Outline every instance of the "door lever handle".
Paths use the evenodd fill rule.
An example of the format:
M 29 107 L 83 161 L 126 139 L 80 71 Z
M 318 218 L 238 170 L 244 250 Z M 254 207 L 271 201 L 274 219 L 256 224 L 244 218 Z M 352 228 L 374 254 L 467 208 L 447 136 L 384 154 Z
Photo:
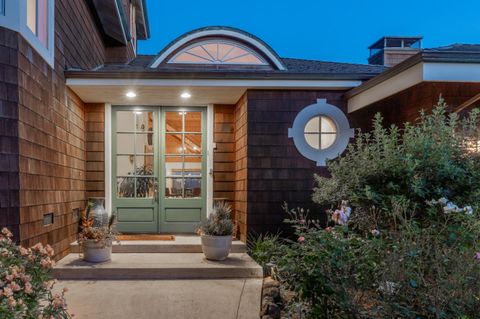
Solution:
M 159 190 L 158 179 L 159 178 L 155 177 L 154 182 L 154 201 L 157 202 L 158 202 L 159 196 Z

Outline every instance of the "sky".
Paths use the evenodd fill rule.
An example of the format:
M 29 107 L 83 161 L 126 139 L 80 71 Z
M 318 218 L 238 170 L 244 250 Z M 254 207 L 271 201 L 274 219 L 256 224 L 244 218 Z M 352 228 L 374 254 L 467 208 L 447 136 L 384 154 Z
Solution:
M 139 41 L 139 54 L 156 54 L 165 46 L 183 33 L 205 26 L 229 26 L 238 28 L 253 34 L 265 41 L 282 57 L 297 58 L 356 63 L 367 63 L 369 45 L 385 35 L 412 36 L 420 35 L 424 37 L 422 44 L 424 48 L 436 47 L 456 43 L 480 43 L 480 0 L 356 0 L 180 0 L 147 0 L 151 37 L 148 41 Z

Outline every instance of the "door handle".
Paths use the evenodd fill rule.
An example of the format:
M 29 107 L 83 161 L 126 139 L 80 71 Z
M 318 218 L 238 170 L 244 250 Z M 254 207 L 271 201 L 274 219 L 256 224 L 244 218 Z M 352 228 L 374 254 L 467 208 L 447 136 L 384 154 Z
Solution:
M 155 177 L 154 182 L 154 201 L 157 202 L 158 202 L 159 198 L 159 190 L 158 179 L 159 178 Z

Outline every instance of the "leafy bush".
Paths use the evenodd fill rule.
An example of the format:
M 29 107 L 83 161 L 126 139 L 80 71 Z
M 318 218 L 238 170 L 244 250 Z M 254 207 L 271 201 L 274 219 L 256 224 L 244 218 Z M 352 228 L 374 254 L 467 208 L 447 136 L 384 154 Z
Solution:
M 217 236 L 227 236 L 233 234 L 234 225 L 231 219 L 231 207 L 228 203 L 224 202 L 220 202 L 215 204 L 212 211 L 206 220 L 201 223 L 198 228 L 197 232 L 202 235 Z
M 358 134 L 354 143 L 350 144 L 345 156 L 327 164 L 331 177 L 315 176 L 317 183 L 312 199 L 317 203 L 335 205 L 344 199 L 349 199 L 357 209 L 366 210 L 376 209 L 384 225 L 390 224 L 391 220 L 387 215 L 392 210 L 394 202 L 405 201 L 408 205 L 410 211 L 420 218 L 426 209 L 426 201 L 445 197 L 460 205 L 472 205 L 478 208 L 480 204 L 480 159 L 479 154 L 465 152 L 466 141 L 480 140 L 479 125 L 479 110 L 474 110 L 465 120 L 460 120 L 456 114 L 446 114 L 445 103 L 441 100 L 431 115 L 422 113 L 418 125 L 406 124 L 404 130 L 392 125 L 389 129 L 383 128 L 381 115 L 376 115 L 372 132 Z
M 28 249 L 18 246 L 11 240 L 12 234 L 5 228 L 1 231 L 0 238 L 0 318 L 5 319 L 13 319 L 26 318 L 30 319 L 57 318 L 71 318 L 67 311 L 64 295 L 65 289 L 60 295 L 52 293 L 54 282 L 48 274 L 54 263 L 51 258 L 54 252 L 50 246 L 44 246 L 39 243 Z
M 293 318 L 456 318 L 468 319 L 480 318 L 480 156 L 468 150 L 469 140 L 480 140 L 478 111 L 473 111 L 467 119 L 460 120 L 454 115 L 446 115 L 444 103 L 440 103 L 430 115 L 422 114 L 417 126 L 407 124 L 403 130 L 393 126 L 388 129 L 383 128 L 381 117 L 376 116 L 373 132 L 359 135 L 356 141 L 342 158 L 327 163 L 331 178 L 316 176 L 317 184 L 313 197 L 316 202 L 340 208 L 328 211 L 329 227 L 322 229 L 317 222 L 309 220 L 306 212 L 300 209 L 288 210 L 291 218 L 286 221 L 294 227 L 297 240 L 276 240 L 273 248 L 271 243 L 256 243 L 256 247 L 271 250 L 264 253 L 257 251 L 252 256 L 274 265 L 274 273 L 285 288 L 295 292 L 297 298 L 290 305 L 287 316 Z

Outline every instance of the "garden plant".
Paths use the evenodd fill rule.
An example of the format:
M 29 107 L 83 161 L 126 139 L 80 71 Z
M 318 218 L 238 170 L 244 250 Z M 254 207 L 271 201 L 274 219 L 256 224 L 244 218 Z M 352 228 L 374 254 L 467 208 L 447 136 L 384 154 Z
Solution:
M 64 294 L 67 291 L 65 287 L 61 293 L 55 294 L 52 290 L 55 282 L 50 276 L 50 271 L 54 264 L 52 259 L 54 252 L 50 245 L 44 246 L 39 243 L 28 249 L 18 245 L 12 241 L 12 235 L 8 229 L 4 228 L 1 232 L 0 237 L 0 318 L 5 319 L 44 319 L 57 318 L 62 319 L 71 318 L 71 315 L 67 312 Z
M 295 228 L 295 239 L 279 239 L 277 235 L 256 241 L 250 254 L 265 266 L 272 268 L 272 272 L 285 289 L 295 293 L 295 298 L 284 308 L 284 317 L 291 318 L 449 318 L 469 319 L 480 318 L 480 155 L 469 148 L 470 142 L 480 140 L 478 111 L 474 110 L 465 118 L 461 119 L 455 114 L 448 114 L 444 102 L 440 101 L 430 114 L 422 113 L 417 123 L 407 124 L 402 128 L 394 126 L 383 128 L 381 116 L 376 115 L 372 132 L 359 134 L 342 157 L 327 164 L 330 177 L 315 176 L 317 186 L 314 190 L 313 201 L 328 207 L 328 225 L 321 225 L 316 221 L 308 219 L 308 213 L 300 208 L 285 208 L 289 215 L 288 222 Z

